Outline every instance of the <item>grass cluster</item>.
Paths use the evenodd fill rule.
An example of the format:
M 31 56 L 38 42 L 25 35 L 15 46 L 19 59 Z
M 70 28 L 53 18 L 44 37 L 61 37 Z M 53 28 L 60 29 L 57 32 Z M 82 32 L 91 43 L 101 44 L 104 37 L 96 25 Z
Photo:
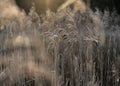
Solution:
M 40 15 L 36 14 L 33 9 L 28 15 L 23 15 L 22 20 L 20 19 L 21 17 L 4 18 L 0 17 L 0 86 L 119 86 L 120 84 L 120 39 L 120 16 L 114 12 L 111 14 L 105 10 L 104 14 L 98 11 L 94 12 L 86 12 L 82 14 L 78 12 L 74 14 L 69 9 L 65 12 L 54 13 L 47 11 L 45 15 Z

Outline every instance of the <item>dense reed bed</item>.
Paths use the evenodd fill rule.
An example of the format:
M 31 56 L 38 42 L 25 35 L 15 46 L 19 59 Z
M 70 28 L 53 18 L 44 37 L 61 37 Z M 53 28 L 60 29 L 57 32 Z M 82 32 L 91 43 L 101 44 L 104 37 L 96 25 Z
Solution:
M 119 86 L 120 84 L 120 39 L 120 17 L 117 13 L 113 12 L 112 14 L 106 11 L 102 13 L 98 11 L 94 12 L 89 11 L 82 14 L 80 12 L 73 14 L 68 8 L 67 12 L 51 13 L 53 12 L 48 11 L 43 15 L 39 15 L 32 10 L 28 15 L 22 15 L 25 17 L 18 17 L 4 18 L 0 17 L 0 86 Z

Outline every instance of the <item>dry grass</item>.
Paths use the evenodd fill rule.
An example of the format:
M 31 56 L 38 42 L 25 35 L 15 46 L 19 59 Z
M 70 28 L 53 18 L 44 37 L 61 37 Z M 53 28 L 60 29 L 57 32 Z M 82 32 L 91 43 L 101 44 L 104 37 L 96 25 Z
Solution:
M 120 62 L 120 34 L 119 36 L 120 28 L 120 23 L 119 16 L 115 13 L 110 15 L 107 11 L 104 15 L 98 11 L 94 13 L 90 12 L 86 12 L 82 14 L 78 12 L 74 14 L 68 10 L 66 12 L 60 12 L 55 14 L 49 11 L 44 15 L 37 15 L 34 11 L 23 17 L 22 22 L 20 22 L 15 19 L 6 18 L 6 20 L 2 17 L 0 17 L 0 86 L 119 86 L 120 84 L 120 66 L 119 68 Z M 15 17 L 18 18 L 20 17 Z

